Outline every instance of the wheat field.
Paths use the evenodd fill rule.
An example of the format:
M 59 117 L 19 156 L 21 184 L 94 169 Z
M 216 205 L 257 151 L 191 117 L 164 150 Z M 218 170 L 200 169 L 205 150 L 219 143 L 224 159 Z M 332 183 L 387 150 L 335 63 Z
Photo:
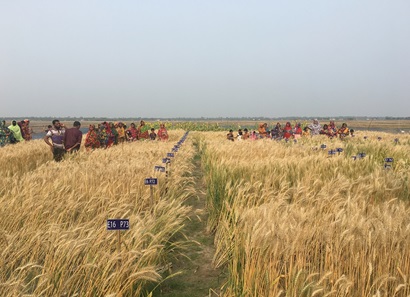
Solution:
M 343 141 L 319 136 L 294 142 L 265 140 L 228 142 L 224 132 L 192 132 L 172 162 L 170 176 L 153 171 L 185 132 L 173 131 L 169 143 L 145 141 L 123 144 L 104 150 L 67 155 L 62 163 L 55 163 L 47 146 L 40 140 L 0 148 L 0 296 L 151 296 L 157 286 L 167 280 L 162 268 L 191 247 L 184 226 L 191 209 L 184 202 L 197 191 L 207 191 L 208 232 L 215 235 L 214 265 L 226 269 L 227 281 L 221 285 L 222 296 L 410 296 L 410 136 L 370 132 L 358 132 L 355 138 L 348 138 Z M 129 218 L 130 230 L 121 232 L 121 247 L 118 251 L 117 232 L 105 230 L 107 218 Z M 192 174 L 193 170 L 203 170 L 206 182 L 206 189 L 197 189 Z M 142 181 L 148 177 L 158 177 L 159 185 L 154 188 L 154 202 L 150 196 L 150 190 Z M 201 168 L 193 168 L 194 155 L 200 156 Z M 392 168 L 384 168 L 385 158 L 394 158 Z M 343 152 L 329 156 L 328 150 L 342 148 Z M 356 157 L 365 152 L 365 158 Z
M 410 209 L 409 205 L 410 153 L 410 136 L 400 136 L 398 144 L 393 140 L 398 136 L 384 133 L 361 133 L 344 141 L 319 136 L 315 138 L 300 140 L 296 143 L 267 140 L 227 142 L 224 134 L 207 134 L 201 140 L 202 159 L 208 186 L 209 228 L 216 233 L 215 243 L 217 248 L 215 263 L 219 266 L 226 266 L 230 274 L 222 296 L 410 296 Z M 393 168 L 384 168 L 384 158 L 394 158 Z M 328 149 L 343 148 L 343 153 L 329 156 Z M 363 158 L 355 160 L 351 157 L 363 151 L 367 155 Z M 321 144 L 327 144 L 327 149 L 321 150 Z
M 182 229 L 189 207 L 182 204 L 191 192 L 192 181 L 189 175 L 192 166 L 190 162 L 193 152 L 191 144 L 184 145 L 176 157 L 168 179 L 164 173 L 154 172 L 154 166 L 158 165 L 182 135 L 184 131 L 175 131 L 169 143 L 157 142 L 128 143 L 105 150 L 96 150 L 90 153 L 83 151 L 77 154 L 67 156 L 63 162 L 54 162 L 50 151 L 43 141 L 39 140 L 5 147 L 0 150 L 1 159 L 0 226 L 0 296 L 133 296 L 148 295 L 150 289 L 162 279 L 158 269 L 172 259 L 174 253 L 181 252 L 186 242 L 173 239 Z M 131 230 L 121 231 L 121 251 L 117 249 L 117 231 L 106 231 L 107 218 L 129 218 Z M 159 186 L 154 187 L 154 200 L 152 205 L 149 186 L 143 185 L 146 177 L 157 177 Z

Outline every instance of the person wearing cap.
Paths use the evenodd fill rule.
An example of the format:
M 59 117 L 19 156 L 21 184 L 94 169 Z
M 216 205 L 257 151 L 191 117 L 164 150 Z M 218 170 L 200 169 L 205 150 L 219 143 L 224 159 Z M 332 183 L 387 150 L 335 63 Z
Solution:
M 75 152 L 79 151 L 81 144 L 83 134 L 81 130 L 80 131 L 81 124 L 79 121 L 75 121 L 72 128 L 66 129 L 66 130 L 64 134 L 64 144 L 66 152 Z

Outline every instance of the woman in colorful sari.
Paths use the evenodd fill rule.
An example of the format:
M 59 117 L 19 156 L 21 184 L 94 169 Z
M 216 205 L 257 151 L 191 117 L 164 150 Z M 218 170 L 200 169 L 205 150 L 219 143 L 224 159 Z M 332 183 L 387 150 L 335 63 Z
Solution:
M 106 128 L 108 139 L 107 143 L 107 147 L 111 147 L 112 145 L 117 144 L 118 139 L 117 141 L 118 134 L 117 130 L 115 128 L 114 123 L 111 122 L 106 124 Z
M 116 129 L 118 133 L 118 141 L 119 143 L 123 143 L 125 140 L 125 130 L 124 126 L 122 122 L 119 122 L 117 125 Z
M 256 135 L 256 131 L 253 131 L 250 136 L 250 140 L 257 140 L 258 138 L 257 133 Z
M 25 118 L 24 123 L 22 126 L 22 134 L 23 136 L 26 141 L 30 141 L 32 138 L 32 131 L 30 127 L 29 126 L 29 120 Z
M 18 126 L 16 121 L 14 120 L 13 119 L 12 124 L 8 128 L 13 134 L 14 137 L 17 143 L 18 142 L 24 141 L 24 138 L 22 136 L 20 127 Z
M 313 136 L 314 135 L 319 135 L 322 127 L 321 126 L 317 119 L 315 119 L 314 118 L 313 123 L 312 123 L 308 126 L 310 130 L 310 134 Z
M 309 127 L 307 126 L 303 129 L 302 136 L 303 137 L 309 137 L 311 136 Z
M 337 135 L 337 129 L 335 125 L 334 121 L 330 121 L 330 123 L 328 127 L 329 135 L 331 137 L 333 137 Z
M 302 136 L 302 132 L 303 132 L 301 127 L 301 123 L 297 123 L 294 128 L 293 131 L 294 138 L 297 139 L 301 137 Z
M 96 125 L 91 125 L 90 124 L 88 133 L 86 134 L 85 145 L 86 150 L 89 151 L 100 147 L 100 143 L 99 138 L 96 131 L 95 126 Z
M 136 141 L 138 138 L 138 131 L 134 123 L 131 123 L 130 128 L 126 130 L 126 133 L 128 141 Z
M 106 124 L 105 122 L 101 124 L 99 124 L 98 129 L 97 136 L 98 134 L 98 139 L 100 143 L 100 147 L 102 148 L 106 148 L 106 144 L 107 144 L 108 137 L 106 129 Z
M 158 140 L 163 141 L 168 141 L 169 136 L 168 135 L 167 131 L 165 127 L 165 124 L 162 124 L 161 123 L 160 128 L 157 133 Z
M 282 137 L 282 130 L 281 125 L 278 121 L 276 125 L 271 131 L 272 139 L 281 139 Z
M 293 135 L 293 130 L 291 125 L 288 121 L 283 129 L 283 138 L 288 139 L 290 139 Z
M 266 138 L 267 135 L 266 130 L 267 124 L 265 123 L 261 123 L 260 125 L 259 123 L 258 131 L 260 138 Z
M 138 132 L 138 139 L 149 139 L 149 126 L 148 128 L 143 120 L 141 120 L 140 123 L 139 127 L 137 128 Z
M 349 130 L 346 123 L 343 123 L 341 128 L 337 131 L 338 136 L 339 134 L 340 139 L 344 139 L 345 137 L 349 135 Z
M 10 130 L 6 127 L 5 122 L 6 121 L 2 121 L 0 124 L 0 147 L 2 147 L 9 143 L 10 143 L 9 137 L 10 133 Z
M 326 124 L 324 124 L 323 127 L 320 132 L 321 135 L 325 135 L 329 137 L 332 135 L 330 135 L 329 126 Z

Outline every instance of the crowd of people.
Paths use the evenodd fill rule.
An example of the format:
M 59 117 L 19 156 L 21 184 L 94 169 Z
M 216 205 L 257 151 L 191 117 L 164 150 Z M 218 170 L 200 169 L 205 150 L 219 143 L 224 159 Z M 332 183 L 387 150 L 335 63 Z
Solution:
M 348 128 L 346 123 L 343 123 L 341 127 L 337 128 L 333 120 L 328 124 L 321 125 L 316 118 L 311 124 L 305 125 L 303 128 L 301 123 L 296 123 L 293 127 L 289 121 L 283 127 L 279 122 L 271 129 L 269 129 L 267 123 L 263 123 L 259 124 L 258 129 L 251 132 L 246 128 L 244 129 L 239 129 L 235 136 L 231 129 L 227 135 L 227 139 L 231 141 L 238 140 L 248 140 L 246 139 L 254 140 L 266 138 L 270 139 L 279 140 L 286 139 L 284 140 L 297 139 L 303 137 L 308 137 L 316 135 L 325 135 L 330 138 L 337 137 L 343 139 L 347 136 L 354 136 L 354 130 Z
M 93 124 L 89 125 L 89 129 L 85 137 L 84 145 L 87 151 L 93 150 L 99 148 L 107 148 L 120 143 L 137 141 L 138 140 L 153 140 L 168 141 L 168 133 L 163 123 L 156 133 L 154 128 L 149 129 L 143 120 L 142 120 L 137 128 L 133 122 L 128 129 L 126 124 L 121 122 L 114 123 L 112 122 L 105 122 L 101 123 L 96 126 Z M 44 138 L 44 140 L 51 148 L 53 155 L 55 161 L 61 161 L 65 153 L 79 151 L 84 133 L 80 132 L 81 123 L 77 121 L 74 122 L 72 128 L 67 128 L 62 125 L 59 120 L 54 120 L 52 124 Z
M 148 127 L 142 119 L 137 127 L 134 122 L 128 127 L 124 122 L 103 122 L 97 125 L 89 125 L 89 130 L 85 136 L 84 145 L 87 151 L 99 148 L 108 148 L 114 145 L 125 142 L 131 142 L 141 140 L 151 140 L 168 141 L 168 132 L 163 123 L 156 132 L 154 128 Z M 81 123 L 77 121 L 73 122 L 73 127 L 69 128 L 65 127 L 59 120 L 53 120 L 52 125 L 48 125 L 44 140 L 50 147 L 56 161 L 61 161 L 64 154 L 68 152 L 74 152 L 80 149 L 83 137 L 81 129 Z M 31 140 L 33 132 L 29 125 L 30 121 L 27 119 L 17 122 L 14 119 L 8 127 L 5 121 L 0 122 L 0 147 L 7 145 Z
M 28 141 L 32 139 L 32 134 L 33 132 L 29 125 L 30 121 L 27 119 L 19 121 L 13 120 L 8 127 L 5 120 L 1 121 L 0 126 L 0 147 L 4 146 L 7 144 L 12 144 L 24 141 Z
M 154 128 L 149 128 L 142 119 L 138 127 L 133 122 L 128 129 L 127 124 L 120 122 L 115 123 L 111 122 L 103 122 L 96 127 L 95 125 L 90 125 L 84 144 L 87 150 L 99 148 L 106 148 L 125 142 L 131 142 L 141 140 L 155 140 L 168 141 L 168 133 L 163 123 L 156 133 Z

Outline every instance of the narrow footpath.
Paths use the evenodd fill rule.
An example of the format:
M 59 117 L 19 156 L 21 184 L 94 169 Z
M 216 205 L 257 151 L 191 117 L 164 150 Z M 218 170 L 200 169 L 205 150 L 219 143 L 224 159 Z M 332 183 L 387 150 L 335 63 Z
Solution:
M 180 256 L 172 264 L 172 273 L 180 272 L 180 274 L 164 281 L 156 290 L 153 296 L 158 297 L 210 297 L 219 296 L 220 289 L 226 279 L 222 269 L 215 269 L 212 264 L 215 251 L 214 244 L 214 235 L 207 231 L 207 224 L 208 214 L 206 208 L 206 186 L 201 166 L 200 156 L 198 150 L 193 160 L 195 168 L 192 173 L 195 181 L 196 194 L 189 198 L 185 203 L 193 208 L 192 209 L 183 232 L 193 243 L 185 252 L 186 257 Z

